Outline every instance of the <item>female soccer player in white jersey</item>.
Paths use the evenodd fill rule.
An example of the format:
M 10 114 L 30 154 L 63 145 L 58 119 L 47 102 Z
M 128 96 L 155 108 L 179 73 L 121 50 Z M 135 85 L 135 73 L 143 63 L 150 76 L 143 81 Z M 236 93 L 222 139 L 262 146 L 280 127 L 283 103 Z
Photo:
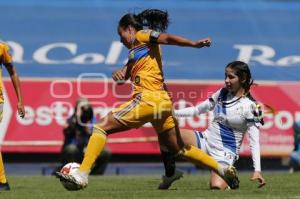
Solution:
M 196 146 L 210 155 L 220 164 L 228 166 L 233 165 L 239 156 L 239 152 L 245 133 L 248 132 L 250 139 L 250 144 L 254 169 L 252 180 L 258 180 L 260 188 L 265 185 L 265 181 L 261 173 L 259 136 L 259 126 L 263 124 L 262 115 L 260 108 L 250 94 L 250 88 L 253 83 L 250 70 L 246 63 L 239 61 L 235 61 L 228 64 L 225 69 L 225 87 L 220 89 L 209 98 L 203 102 L 193 107 L 183 108 L 185 109 L 175 110 L 175 117 L 192 117 L 209 111 L 213 111 L 213 117 L 212 121 L 204 132 L 200 132 L 195 130 L 181 129 L 181 136 L 185 144 Z M 166 172 L 162 182 L 159 186 L 159 189 L 168 189 L 171 184 L 182 176 L 182 172 L 175 169 L 175 163 L 174 159 L 161 149 Z M 226 189 L 228 186 L 224 180 L 212 171 L 210 181 L 210 189 Z

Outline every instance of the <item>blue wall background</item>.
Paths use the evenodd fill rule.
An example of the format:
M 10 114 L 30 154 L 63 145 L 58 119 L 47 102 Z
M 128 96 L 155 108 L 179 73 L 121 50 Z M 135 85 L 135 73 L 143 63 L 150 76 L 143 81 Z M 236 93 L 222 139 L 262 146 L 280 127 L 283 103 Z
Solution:
M 162 1 L 154 0 L 150 1 L 122 0 L 109 1 L 101 0 L 79 1 L 81 0 L 53 0 L 49 1 L 37 0 L 9 0 L 0 2 L 2 19 L 1 20 L 0 36 L 2 40 L 17 43 L 23 48 L 24 53 L 16 62 L 20 75 L 24 77 L 76 77 L 83 72 L 102 73 L 110 76 L 111 72 L 122 65 L 127 55 L 127 49 L 121 48 L 120 54 L 113 63 L 105 63 L 112 43 L 119 40 L 116 30 L 119 18 L 128 11 L 138 12 L 146 8 L 161 8 L 169 11 L 171 22 L 168 32 L 185 36 L 192 39 L 198 39 L 210 36 L 214 42 L 211 48 L 196 49 L 167 46 L 163 46 L 164 59 L 165 63 L 164 68 L 166 78 L 171 79 L 216 80 L 222 80 L 224 75 L 224 66 L 230 61 L 241 58 L 241 49 L 237 45 L 243 46 L 243 52 L 252 48 L 251 57 L 260 56 L 264 53 L 276 53 L 268 56 L 269 63 L 248 59 L 255 80 L 271 80 L 300 81 L 300 1 L 270 1 L 264 0 L 244 1 L 230 0 L 218 1 L 192 0 L 174 1 L 168 0 Z M 57 43 L 69 43 L 77 46 L 76 53 L 72 54 L 67 48 L 55 48 L 48 52 L 47 57 L 52 60 L 60 61 L 60 64 L 44 63 L 32 56 L 42 47 Z M 66 61 L 87 53 L 103 54 L 103 61 L 93 64 L 86 60 L 82 63 L 66 63 Z

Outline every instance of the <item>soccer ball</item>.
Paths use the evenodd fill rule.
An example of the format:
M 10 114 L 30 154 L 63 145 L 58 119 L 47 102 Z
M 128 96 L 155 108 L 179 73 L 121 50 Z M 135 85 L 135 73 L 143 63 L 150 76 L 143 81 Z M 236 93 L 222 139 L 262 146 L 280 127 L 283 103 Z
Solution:
M 61 173 L 66 174 L 70 174 L 75 171 L 79 169 L 80 167 L 80 165 L 79 164 L 75 162 L 70 162 L 72 163 L 66 163 L 68 164 L 64 165 L 60 171 Z M 72 183 L 65 181 L 61 180 L 61 182 L 64 188 L 66 188 L 66 189 L 71 191 L 78 190 L 81 188 L 79 187 L 73 183 Z

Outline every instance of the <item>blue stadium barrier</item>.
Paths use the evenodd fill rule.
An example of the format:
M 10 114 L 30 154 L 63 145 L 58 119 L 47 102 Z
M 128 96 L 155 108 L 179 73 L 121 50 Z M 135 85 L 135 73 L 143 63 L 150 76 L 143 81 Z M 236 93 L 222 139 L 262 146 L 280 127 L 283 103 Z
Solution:
M 93 0 L 89 1 L 54 0 L 50 1 L 26 0 L 11 0 L 9 1 L 0 1 L 2 18 L 1 22 L 0 39 L 6 41 L 11 45 L 15 60 L 20 75 L 24 77 L 76 77 L 83 72 L 96 73 L 103 73 L 109 76 L 113 70 L 123 65 L 127 55 L 127 50 L 120 44 L 116 29 L 119 18 L 128 11 L 140 11 L 146 8 L 161 8 L 169 11 L 171 19 L 169 32 L 195 39 L 211 36 L 213 43 L 212 48 L 196 49 L 167 46 L 163 47 L 165 75 L 167 79 L 222 80 L 224 75 L 223 68 L 228 62 L 238 59 L 246 61 L 250 64 L 254 75 L 254 79 L 275 81 L 279 80 L 290 81 L 300 81 L 300 56 L 299 52 L 300 34 L 300 1 L 266 1 L 262 0 L 246 1 L 237 0 L 215 1 L 196 1 L 188 0 L 176 2 L 170 0 L 162 1 L 140 1 L 136 0 L 100 1 Z

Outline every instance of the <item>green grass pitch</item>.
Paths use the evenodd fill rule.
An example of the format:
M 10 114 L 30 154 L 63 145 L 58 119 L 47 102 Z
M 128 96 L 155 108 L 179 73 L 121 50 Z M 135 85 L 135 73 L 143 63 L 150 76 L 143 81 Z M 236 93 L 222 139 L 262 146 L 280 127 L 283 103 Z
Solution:
M 157 190 L 158 183 L 160 182 L 160 176 L 156 175 L 152 176 L 101 176 L 90 177 L 89 186 L 84 190 L 71 192 L 64 189 L 57 178 L 50 176 L 26 176 L 22 177 L 18 176 L 8 176 L 12 190 L 8 192 L 0 192 L 0 199 L 6 199 L 20 198 L 24 199 L 28 198 L 33 199 L 39 198 L 43 199 L 50 198 L 52 199 L 57 198 L 71 199 L 75 198 L 116 199 L 130 199 L 159 198 L 182 199 L 188 198 L 195 199 L 212 199 L 216 198 L 239 199 L 300 199 L 300 173 L 293 174 L 283 173 L 266 173 L 264 176 L 267 182 L 266 188 L 258 189 L 256 183 L 249 181 L 250 173 L 241 173 L 240 178 L 241 182 L 239 190 L 223 191 L 213 191 L 208 189 L 208 174 L 185 175 L 182 179 L 173 184 L 170 190 Z

